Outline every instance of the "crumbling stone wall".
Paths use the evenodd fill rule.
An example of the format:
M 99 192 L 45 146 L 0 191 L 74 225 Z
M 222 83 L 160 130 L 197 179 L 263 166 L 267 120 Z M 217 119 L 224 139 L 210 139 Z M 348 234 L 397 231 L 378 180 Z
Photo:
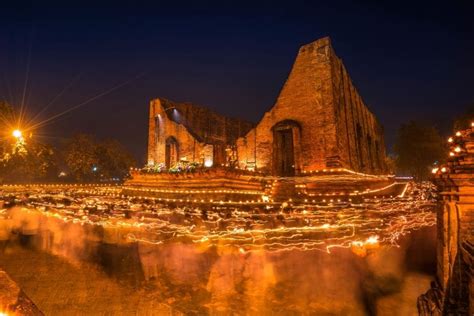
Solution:
M 165 156 L 166 140 L 172 137 L 176 140 L 179 158 L 185 158 L 189 161 L 203 163 L 207 156 L 209 156 L 209 145 L 213 146 L 214 159 L 217 159 L 219 163 L 225 162 L 225 150 L 229 145 L 233 144 L 238 137 L 248 132 L 254 126 L 250 123 L 242 120 L 227 117 L 220 115 L 208 109 L 188 103 L 179 103 L 160 98 L 151 101 L 150 105 L 149 120 L 148 151 L 148 163 L 151 164 L 165 162 Z
M 253 126 L 252 123 L 239 119 L 227 117 L 219 114 L 207 108 L 190 103 L 178 103 L 163 99 L 161 99 L 162 104 L 167 108 L 172 107 L 176 109 L 179 115 L 174 118 L 172 117 L 173 113 L 169 111 L 166 112 L 170 118 L 184 125 L 203 141 L 207 143 L 222 143 L 229 144 L 234 142 L 239 137 L 246 134 Z
M 259 170 L 270 172 L 274 169 L 274 143 L 272 127 L 285 120 L 293 120 L 301 126 L 300 134 L 294 133 L 293 138 L 295 161 L 295 173 L 331 167 L 345 167 L 353 170 L 371 173 L 379 173 L 386 170 L 383 131 L 374 116 L 367 108 L 351 81 L 341 61 L 335 54 L 328 37 L 326 37 L 301 47 L 289 76 L 273 108 L 267 112 L 257 126 L 237 141 L 239 165 L 244 168 L 250 164 L 255 165 Z
M 148 164 L 165 163 L 165 156 L 166 140 L 173 136 L 178 142 L 178 156 L 181 158 L 185 157 L 191 161 L 199 161 L 203 159 L 203 149 L 205 144 L 192 135 L 190 131 L 183 125 L 171 119 L 166 112 L 170 110 L 165 106 L 159 98 L 151 101 L 150 105 L 149 124 L 148 147 Z
M 358 93 L 341 59 L 336 56 L 333 50 L 331 50 L 331 59 L 334 101 L 333 105 L 335 113 L 337 137 L 337 146 L 341 163 L 350 169 L 362 172 L 371 173 L 382 173 L 386 171 L 385 160 L 385 146 L 382 127 L 378 122 L 376 118 L 369 110 Z
M 330 39 L 326 37 L 301 47 L 288 78 L 283 87 L 274 106 L 266 113 L 256 127 L 242 120 L 227 118 L 205 108 L 188 103 L 178 103 L 163 99 L 152 100 L 150 105 L 148 159 L 149 163 L 165 162 L 165 141 L 171 136 L 175 138 L 178 144 L 179 157 L 186 157 L 188 161 L 204 162 L 204 155 L 203 151 L 205 144 L 212 144 L 213 148 L 214 164 L 226 163 L 230 154 L 241 169 L 256 169 L 267 174 L 278 174 L 278 165 L 282 164 L 280 151 L 284 151 L 276 139 L 280 128 L 291 129 L 291 147 L 290 159 L 286 156 L 285 165 L 292 164 L 292 174 L 298 175 L 307 171 L 342 167 L 366 173 L 382 173 L 386 171 L 385 160 L 385 147 L 382 128 L 365 104 L 355 88 L 342 62 L 336 55 L 331 45 Z

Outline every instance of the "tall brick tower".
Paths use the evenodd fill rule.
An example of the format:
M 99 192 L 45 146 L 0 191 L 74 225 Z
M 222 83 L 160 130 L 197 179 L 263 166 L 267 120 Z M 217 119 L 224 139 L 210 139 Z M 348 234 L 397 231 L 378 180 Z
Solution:
M 386 171 L 385 160 L 385 148 L 382 128 L 375 117 L 368 109 L 353 84 L 341 60 L 336 56 L 329 38 L 325 37 L 300 48 L 290 73 L 273 107 L 266 113 L 256 127 L 237 142 L 239 160 L 242 168 L 251 165 L 262 171 L 282 176 L 293 176 L 303 172 L 327 168 L 340 167 L 367 173 L 381 173 Z

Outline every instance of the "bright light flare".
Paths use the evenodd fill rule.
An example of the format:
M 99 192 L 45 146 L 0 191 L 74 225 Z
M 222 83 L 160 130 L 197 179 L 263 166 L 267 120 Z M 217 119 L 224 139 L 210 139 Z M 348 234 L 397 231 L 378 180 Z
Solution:
M 375 235 L 376 236 L 371 236 L 367 239 L 365 243 L 368 244 L 377 244 L 379 240 L 379 237 Z
M 17 138 L 21 138 L 22 137 L 22 133 L 19 129 L 15 129 L 12 133 L 13 137 Z

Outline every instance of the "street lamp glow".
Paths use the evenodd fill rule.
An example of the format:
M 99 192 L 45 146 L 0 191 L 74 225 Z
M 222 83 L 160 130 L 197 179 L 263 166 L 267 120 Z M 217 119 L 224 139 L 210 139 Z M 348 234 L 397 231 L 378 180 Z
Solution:
M 12 134 L 15 138 L 21 138 L 22 136 L 22 132 L 19 130 L 17 129 L 13 131 Z

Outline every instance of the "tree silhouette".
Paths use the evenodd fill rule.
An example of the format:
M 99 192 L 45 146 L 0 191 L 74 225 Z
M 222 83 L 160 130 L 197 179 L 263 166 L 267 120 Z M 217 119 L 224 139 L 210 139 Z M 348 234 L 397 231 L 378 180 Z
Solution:
M 394 149 L 397 155 L 396 162 L 397 172 L 407 174 L 413 176 L 415 180 L 420 181 L 428 179 L 432 165 L 443 159 L 446 155 L 447 148 L 445 142 L 434 127 L 420 122 L 410 121 L 409 123 L 401 125 L 399 129 Z

